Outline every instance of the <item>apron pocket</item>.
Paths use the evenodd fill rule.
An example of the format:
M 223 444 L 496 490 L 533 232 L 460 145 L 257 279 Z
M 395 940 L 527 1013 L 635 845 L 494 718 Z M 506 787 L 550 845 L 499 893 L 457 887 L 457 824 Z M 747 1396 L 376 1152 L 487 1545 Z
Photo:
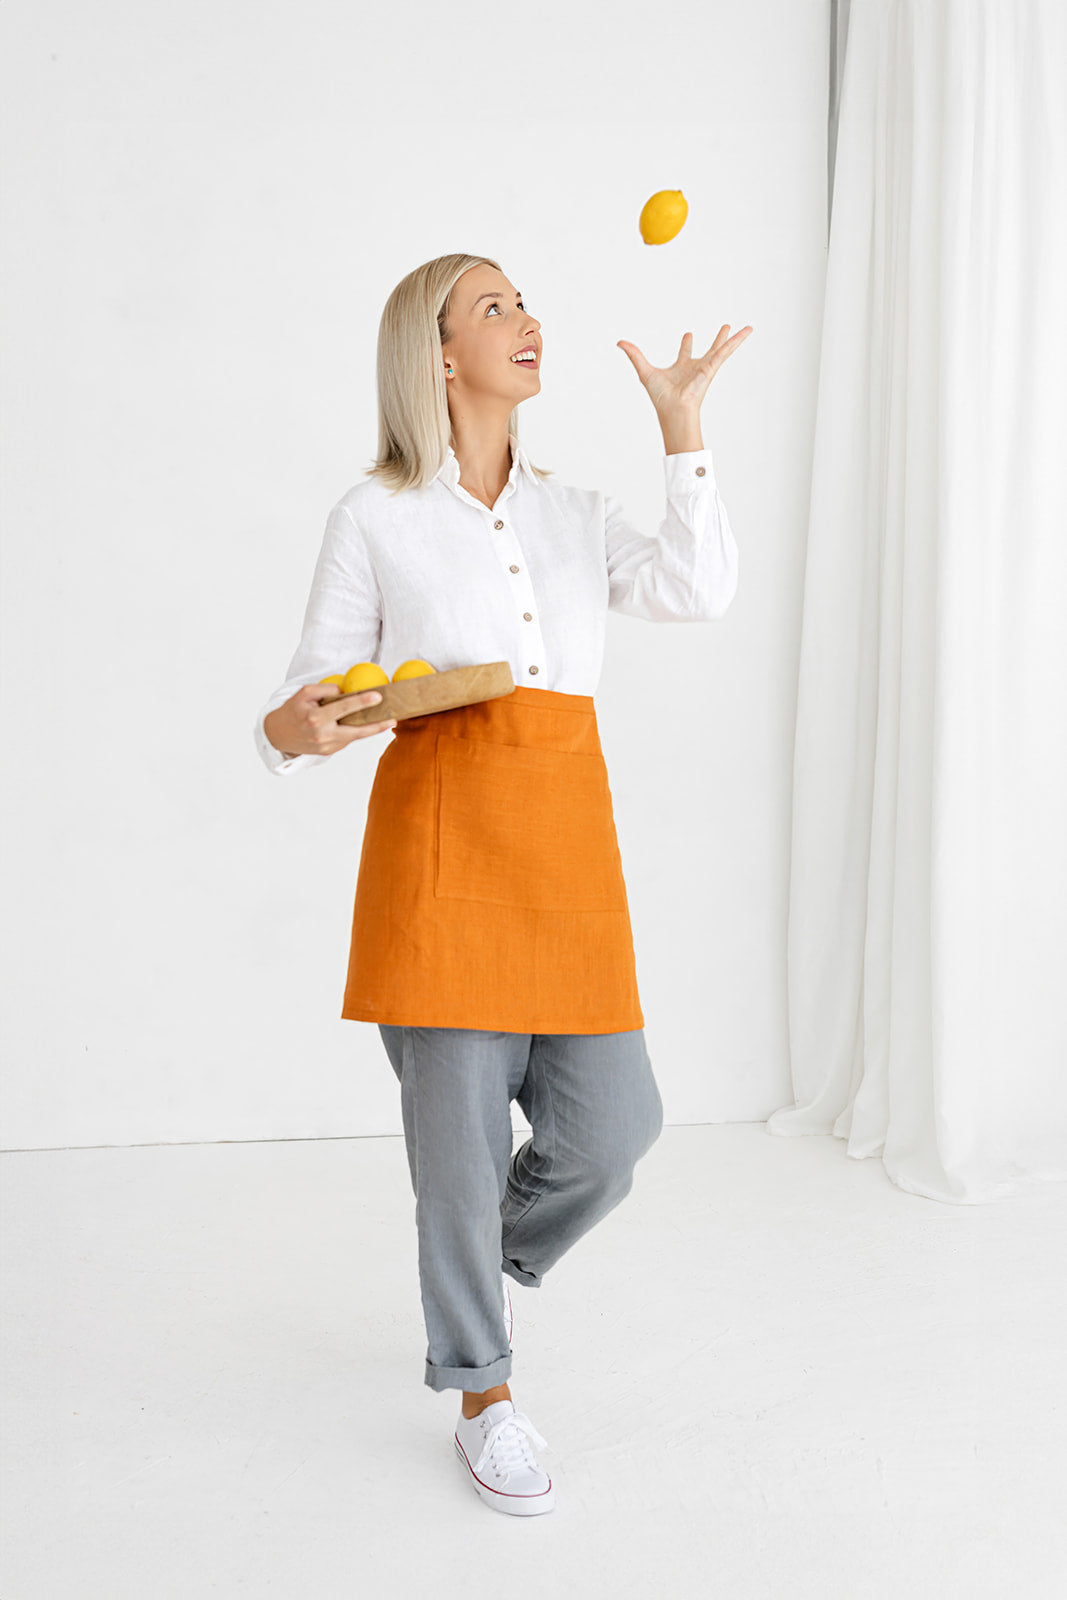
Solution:
M 533 909 L 577 912 L 626 910 L 627 903 L 606 767 L 601 755 L 465 739 L 439 733 L 436 744 L 435 896 Z

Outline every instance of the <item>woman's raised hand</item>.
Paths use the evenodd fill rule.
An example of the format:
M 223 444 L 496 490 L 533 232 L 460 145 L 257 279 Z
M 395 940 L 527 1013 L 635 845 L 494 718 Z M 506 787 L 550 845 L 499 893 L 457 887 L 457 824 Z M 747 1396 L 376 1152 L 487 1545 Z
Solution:
M 353 742 L 389 730 L 397 724 L 395 719 L 353 727 L 340 725 L 337 719 L 351 712 L 380 702 L 382 697 L 379 691 L 370 690 L 344 695 L 335 684 L 303 685 L 288 701 L 264 717 L 264 731 L 269 742 L 287 756 L 306 754 L 329 755 Z
M 676 412 L 680 409 L 698 410 L 713 377 L 719 368 L 753 330 L 750 324 L 728 339 L 729 325 L 723 325 L 711 347 L 700 359 L 691 356 L 693 334 L 689 331 L 683 335 L 677 359 L 670 368 L 658 368 L 651 365 L 637 346 L 625 341 L 617 341 L 632 362 L 658 413 Z

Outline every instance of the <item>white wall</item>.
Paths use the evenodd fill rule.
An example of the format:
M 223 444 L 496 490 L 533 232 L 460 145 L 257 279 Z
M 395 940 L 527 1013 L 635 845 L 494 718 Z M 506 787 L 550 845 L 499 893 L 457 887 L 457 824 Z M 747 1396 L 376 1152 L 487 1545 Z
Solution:
M 662 440 L 651 404 L 617 338 L 669 365 L 686 330 L 702 352 L 723 322 L 756 330 L 711 383 L 702 421 L 740 548 L 740 588 L 721 622 L 664 627 L 612 614 L 597 706 L 630 895 L 647 1039 L 670 1121 L 760 1119 L 789 1098 L 784 967 L 795 667 L 825 258 L 828 0 L 699 0 L 656 8 L 550 4 L 519 13 L 472 3 L 365 8 L 330 0 L 300 4 L 21 0 L 3 6 L 4 443 L 5 1147 L 399 1133 L 398 1091 L 375 1027 L 339 1018 L 366 799 L 383 742 L 371 741 L 289 781 L 268 776 L 252 748 L 251 719 L 290 661 L 328 508 L 363 475 L 377 445 L 374 361 L 378 316 L 395 282 L 426 258 L 456 249 L 497 256 L 542 323 L 546 352 L 540 395 L 523 405 L 519 426 L 534 458 L 568 481 L 613 493 L 650 532 L 663 516 Z M 687 194 L 690 221 L 673 244 L 647 248 L 636 231 L 643 200 L 665 186 Z

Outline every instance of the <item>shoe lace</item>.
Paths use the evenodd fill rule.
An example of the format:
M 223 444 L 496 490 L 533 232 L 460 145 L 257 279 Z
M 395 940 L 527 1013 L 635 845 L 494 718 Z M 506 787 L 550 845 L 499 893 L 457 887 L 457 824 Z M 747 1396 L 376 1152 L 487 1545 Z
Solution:
M 536 1469 L 538 1465 L 532 1454 L 528 1438 L 538 1446 L 547 1448 L 547 1441 L 541 1437 L 525 1414 L 514 1411 L 497 1420 L 488 1430 L 474 1470 L 479 1471 L 493 1455 L 496 1468 L 506 1475 L 527 1466 Z

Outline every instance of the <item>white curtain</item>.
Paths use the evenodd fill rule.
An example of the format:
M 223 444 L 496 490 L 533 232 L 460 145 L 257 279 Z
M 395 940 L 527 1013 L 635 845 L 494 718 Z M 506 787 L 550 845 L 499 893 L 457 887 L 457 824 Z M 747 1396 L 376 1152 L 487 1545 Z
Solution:
M 1063 0 L 851 0 L 840 96 L 796 715 L 788 953 L 792 1104 L 768 1118 L 771 1134 L 835 1133 L 854 1157 L 880 1156 L 890 1179 L 906 1191 L 950 1202 L 988 1202 L 1036 1181 L 1067 1178 L 1067 8 Z

